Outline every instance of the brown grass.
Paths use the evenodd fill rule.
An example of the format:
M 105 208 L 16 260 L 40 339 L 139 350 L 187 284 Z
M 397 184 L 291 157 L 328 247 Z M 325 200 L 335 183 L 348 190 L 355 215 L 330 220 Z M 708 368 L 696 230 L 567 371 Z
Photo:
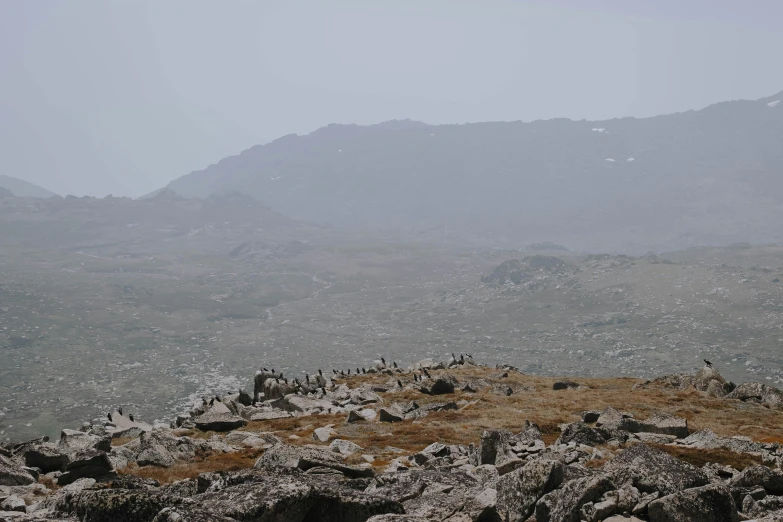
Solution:
M 701 467 L 708 463 L 716 463 L 729 466 L 739 470 L 742 470 L 748 467 L 763 465 L 761 457 L 742 453 L 737 453 L 724 449 L 716 449 L 708 450 L 688 448 L 682 448 L 673 446 L 657 445 L 651 445 L 679 459 L 689 463 L 697 467 Z
M 631 390 L 638 380 L 627 378 L 599 379 L 574 379 L 590 389 L 553 391 L 552 386 L 556 378 L 525 375 L 510 372 L 507 378 L 494 378 L 498 369 L 470 367 L 449 371 L 461 382 L 482 378 L 491 382 L 532 389 L 507 396 L 493 394 L 490 388 L 474 393 L 456 393 L 432 397 L 415 390 L 392 391 L 380 394 L 385 404 L 415 400 L 420 404 L 460 400 L 477 401 L 475 405 L 456 411 L 434 412 L 424 418 L 393 423 L 367 422 L 345 423 L 346 415 L 321 415 L 252 422 L 242 429 L 252 432 L 272 432 L 291 445 L 316 444 L 311 433 L 318 427 L 333 424 L 339 438 L 353 441 L 364 448 L 364 453 L 376 456 L 374 467 L 381 468 L 400 455 L 388 448 L 400 448 L 408 454 L 419 451 L 436 440 L 446 444 L 478 444 L 483 430 L 506 429 L 516 433 L 522 430 L 526 419 L 536 423 L 541 428 L 545 442 L 549 445 L 559 437 L 561 424 L 579 420 L 582 410 L 601 410 L 609 406 L 632 413 L 636 418 L 645 419 L 657 411 L 687 418 L 691 432 L 707 428 L 722 436 L 745 435 L 755 440 L 783 442 L 783 415 L 781 411 L 735 401 L 713 398 L 693 390 L 676 390 L 655 388 Z M 168 469 L 140 468 L 130 472 L 165 482 L 196 476 L 205 471 L 239 469 L 252 466 L 259 452 L 248 451 L 235 454 L 205 456 L 193 464 Z M 699 451 L 663 446 L 664 450 L 679 458 L 698 465 L 708 462 L 721 462 L 740 469 L 760 463 L 759 459 L 722 450 Z M 344 379 L 353 387 L 363 383 L 386 383 L 397 378 L 383 375 L 362 375 Z M 207 438 L 215 434 L 194 431 L 191 436 Z M 402 383 L 412 382 L 410 375 L 401 375 Z M 360 464 L 360 454 L 348 459 Z M 589 466 L 601 466 L 603 461 L 596 461 Z M 289 439 L 293 433 L 300 438 Z
M 121 446 L 137 438 L 138 437 L 120 437 L 116 438 L 112 438 L 111 441 L 111 445 L 114 446 Z
M 609 406 L 629 412 L 642 419 L 660 411 L 687 418 L 691 431 L 710 429 L 723 437 L 742 434 L 757 440 L 775 441 L 783 430 L 783 414 L 779 411 L 740 402 L 709 397 L 694 390 L 645 389 L 631 390 L 638 380 L 629 378 L 597 379 L 575 379 L 590 389 L 554 391 L 551 386 L 557 378 L 522 375 L 511 371 L 505 379 L 492 379 L 499 371 L 489 368 L 468 368 L 448 371 L 462 381 L 482 378 L 498 383 L 528 387 L 535 391 L 522 391 L 507 397 L 493 394 L 488 388 L 471 395 L 463 392 L 432 397 L 410 390 L 381 394 L 386 403 L 414 400 L 421 404 L 437 401 L 477 400 L 478 404 L 460 411 L 438 412 L 418 420 L 395 423 L 370 423 L 344 424 L 345 415 L 287 419 L 281 421 L 269 421 L 248 428 L 272 431 L 302 428 L 302 424 L 313 424 L 313 428 L 329 423 L 334 424 L 340 438 L 352 440 L 373 454 L 382 453 L 388 445 L 411 451 L 419 451 L 434 441 L 459 444 L 477 443 L 483 431 L 490 429 L 507 429 L 515 433 L 522 430 L 525 419 L 537 423 L 542 430 L 546 444 L 551 444 L 560 434 L 559 424 L 580 420 L 579 413 L 584 410 L 601 410 Z M 351 377 L 351 386 L 364 382 L 386 383 L 389 376 L 376 376 Z M 714 457 L 729 461 L 731 456 L 715 453 Z M 402 382 L 411 382 L 410 377 L 402 376 Z M 312 443 L 308 436 L 303 442 Z
M 189 478 L 194 479 L 201 473 L 217 471 L 236 471 L 252 467 L 262 452 L 254 449 L 249 449 L 230 453 L 214 453 L 198 455 L 196 459 L 183 463 L 179 463 L 169 468 L 164 468 L 153 466 L 146 466 L 140 467 L 133 464 L 121 471 L 122 474 L 129 474 L 156 480 L 162 484 L 165 484 Z
M 39 479 L 39 483 L 43 485 L 53 492 L 61 488 L 63 486 L 58 485 L 55 480 L 50 477 L 44 476 L 46 475 L 41 475 Z

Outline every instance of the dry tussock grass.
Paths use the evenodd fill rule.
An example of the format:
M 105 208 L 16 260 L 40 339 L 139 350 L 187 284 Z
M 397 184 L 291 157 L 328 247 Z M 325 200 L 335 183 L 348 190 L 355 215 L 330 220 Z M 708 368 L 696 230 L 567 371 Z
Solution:
M 415 400 L 421 405 L 433 402 L 466 400 L 479 402 L 460 411 L 437 412 L 419 420 L 385 424 L 380 428 L 359 430 L 344 424 L 344 416 L 332 416 L 328 422 L 336 424 L 337 436 L 351 440 L 370 451 L 381 451 L 389 445 L 410 451 L 418 451 L 435 441 L 459 444 L 477 443 L 483 431 L 491 429 L 507 429 L 516 433 L 523 428 L 525 419 L 537 423 L 542 430 L 546 443 L 551 444 L 560 434 L 559 424 L 580 420 L 581 410 L 602 410 L 609 406 L 632 413 L 637 418 L 644 419 L 659 411 L 687 418 L 692 432 L 707 428 L 722 436 L 746 435 L 756 440 L 770 441 L 783 439 L 783 413 L 756 405 L 709 397 L 694 390 L 646 389 L 632 390 L 633 385 L 641 381 L 630 378 L 592 379 L 576 379 L 589 389 L 555 391 L 551 388 L 557 378 L 526 375 L 509 372 L 507 378 L 498 378 L 499 369 L 468 367 L 448 371 L 461 382 L 482 378 L 494 383 L 529 388 L 535 391 L 520 391 L 509 396 L 493 394 L 491 389 L 483 389 L 474 394 L 460 392 L 432 397 L 411 389 L 382 394 L 386 403 Z M 363 382 L 387 383 L 390 377 L 382 375 L 352 377 L 351 386 Z M 304 422 L 322 425 L 318 417 L 307 420 L 286 419 L 291 424 Z M 380 423 L 359 423 L 378 426 Z M 400 380 L 410 381 L 409 377 Z
M 651 445 L 679 459 L 689 463 L 697 467 L 701 467 L 706 464 L 712 462 L 730 466 L 741 471 L 747 467 L 763 465 L 761 457 L 741 453 L 737 453 L 724 449 L 704 450 L 689 448 L 685 448 L 663 445 Z
M 111 445 L 114 446 L 121 446 L 135 439 L 137 437 L 120 437 L 116 438 L 112 438 L 111 441 Z
M 156 480 L 162 484 L 166 484 L 185 479 L 195 479 L 200 473 L 218 471 L 236 471 L 252 467 L 262 452 L 252 449 L 247 449 L 231 453 L 211 453 L 199 455 L 192 461 L 176 464 L 168 468 L 149 466 L 140 467 L 133 464 L 121 471 L 122 474 L 128 474 Z
M 333 423 L 337 437 L 352 441 L 364 448 L 363 453 L 376 456 L 374 467 L 382 468 L 398 455 L 392 448 L 398 448 L 408 453 L 417 452 L 436 441 L 448 444 L 477 444 L 484 430 L 506 429 L 515 433 L 521 431 L 526 419 L 538 424 L 548 445 L 559 437 L 561 424 L 578 421 L 583 410 L 602 410 L 609 406 L 631 413 L 642 420 L 659 411 L 687 418 L 691 431 L 710 429 L 721 436 L 746 435 L 756 440 L 783 442 L 783 412 L 751 404 L 709 397 L 694 390 L 678 390 L 654 388 L 633 390 L 633 385 L 641 381 L 629 378 L 597 379 L 576 379 L 585 389 L 554 391 L 551 386 L 557 379 L 508 372 L 508 377 L 500 378 L 496 369 L 468 367 L 448 371 L 461 382 L 482 378 L 491 382 L 531 391 L 519 391 L 509 396 L 495 394 L 489 387 L 474 393 L 457 392 L 438 396 L 428 396 L 412 389 L 398 390 L 380 394 L 385 405 L 414 400 L 422 406 L 428 403 L 465 400 L 472 403 L 458 411 L 434 412 L 424 418 L 393 423 L 367 422 L 345 423 L 346 414 L 330 414 L 251 422 L 243 430 L 254 432 L 273 432 L 289 444 L 317 444 L 312 437 L 314 429 Z M 238 454 L 208 456 L 193 464 L 166 470 L 141 468 L 132 472 L 164 482 L 197 476 L 200 472 L 251 467 L 258 452 L 243 452 Z M 759 463 L 758 459 L 722 450 L 712 451 L 690 450 L 662 446 L 664 450 L 679 458 L 698 465 L 708 462 L 721 462 L 740 469 Z M 345 379 L 351 387 L 366 383 L 386 384 L 392 379 L 385 375 L 360 375 Z M 403 383 L 412 382 L 412 377 L 400 376 Z M 213 433 L 203 433 L 196 436 L 207 438 Z M 360 454 L 348 460 L 359 462 Z M 590 466 L 601 466 L 603 461 L 597 461 Z M 289 439 L 293 433 L 299 438 Z

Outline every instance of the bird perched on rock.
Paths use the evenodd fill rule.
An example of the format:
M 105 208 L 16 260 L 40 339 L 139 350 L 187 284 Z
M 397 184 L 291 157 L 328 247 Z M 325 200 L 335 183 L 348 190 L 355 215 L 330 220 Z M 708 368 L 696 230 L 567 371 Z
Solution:
M 415 383 L 416 382 L 418 381 L 418 377 L 417 374 L 413 373 L 413 377 Z
M 460 356 L 460 363 L 463 364 L 464 364 L 464 356 L 462 353 Z
M 129 414 L 129 420 L 132 422 L 134 422 L 134 418 L 133 414 Z
M 403 386 L 400 380 L 397 380 L 397 384 L 399 388 L 403 388 Z
M 210 407 L 213 406 L 214 402 L 214 398 L 210 399 L 210 400 L 208 404 Z
M 357 366 L 356 370 L 356 374 L 359 375 L 360 371 L 360 370 Z
M 307 384 L 308 383 L 310 382 L 310 378 L 308 374 L 307 373 L 305 374 L 306 380 Z
M 123 415 L 123 411 L 122 407 L 119 407 L 118 410 L 117 410 L 120 415 Z
M 712 363 L 709 361 L 705 359 L 704 360 L 704 361 L 707 367 L 712 368 Z
M 431 378 L 431 376 L 428 371 L 424 368 L 422 368 L 423 373 L 425 374 L 427 378 Z
M 321 369 L 319 367 L 318 372 L 321 377 L 323 374 Z
M 362 374 L 366 374 L 366 372 L 365 368 L 362 368 Z
M 385 358 L 381 357 L 382 364 L 385 366 L 386 366 L 386 362 Z
M 113 422 L 112 415 L 113 414 L 109 413 L 107 415 L 109 421 L 112 422 Z
M 351 370 L 350 367 L 347 371 L 347 375 L 351 376 L 349 375 L 351 375 Z
M 216 394 L 215 399 L 218 402 L 222 402 L 221 398 L 217 395 Z
M 396 370 L 398 367 L 398 366 L 396 362 L 396 361 L 393 362 L 393 366 Z

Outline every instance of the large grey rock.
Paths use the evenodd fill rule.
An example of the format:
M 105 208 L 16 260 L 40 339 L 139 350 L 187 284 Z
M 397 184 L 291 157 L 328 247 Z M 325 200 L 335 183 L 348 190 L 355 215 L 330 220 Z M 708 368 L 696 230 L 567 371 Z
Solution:
M 486 514 L 489 518 L 493 509 L 491 492 L 485 491 L 492 486 L 480 478 L 478 473 L 470 474 L 454 469 L 444 471 L 436 470 L 412 470 L 408 472 L 377 475 L 365 491 L 368 494 L 391 498 L 404 504 L 406 514 L 425 518 L 429 520 L 450 520 L 457 521 L 457 513 L 465 520 L 472 520 L 471 514 L 477 515 L 485 510 L 490 511 Z M 496 520 L 494 517 L 487 520 Z
M 427 381 L 421 385 L 421 392 L 432 395 L 449 394 L 454 392 L 458 385 L 458 381 L 453 375 L 447 374 L 442 374 L 437 376 L 432 380 Z
M 60 491 L 79 491 L 93 487 L 97 482 L 94 478 L 81 478 L 63 487 Z
M 731 485 L 737 487 L 762 487 L 768 493 L 772 495 L 783 495 L 783 471 L 776 469 L 774 470 L 764 466 L 756 466 L 747 468 L 731 480 Z
M 769 449 L 765 444 L 754 441 L 747 437 L 738 436 L 730 437 L 723 437 L 719 436 L 710 430 L 706 429 L 690 435 L 684 439 L 676 441 L 676 445 L 697 449 L 727 449 L 735 452 L 762 455 Z
M 739 518 L 736 506 L 728 488 L 721 485 L 710 485 L 701 487 L 688 489 L 661 498 L 650 503 L 648 507 L 648 514 L 650 522 L 737 522 Z
M 279 399 L 291 394 L 295 394 L 296 390 L 296 386 L 292 383 L 286 384 L 283 380 L 267 379 L 264 383 L 264 399 L 267 400 Z
M 132 421 L 129 417 L 114 410 L 112 413 L 112 426 L 106 427 L 106 432 L 113 438 L 132 438 L 140 436 L 141 433 L 150 431 L 154 428 L 149 424 L 135 420 Z
M 114 489 L 153 489 L 160 486 L 159 482 L 155 480 L 134 475 L 121 475 L 111 482 L 110 487 Z
M 213 515 L 227 517 L 234 520 L 256 521 L 317 522 L 363 522 L 376 514 L 401 514 L 405 511 L 400 503 L 388 498 L 369 495 L 346 486 L 322 480 L 314 476 L 275 476 L 264 473 L 246 474 L 247 482 L 229 486 L 221 489 L 212 489 L 194 497 L 194 509 Z M 192 520 L 193 516 L 182 519 Z
M 741 502 L 741 510 L 744 515 L 748 517 L 752 517 L 767 522 L 779 522 L 783 521 L 783 497 L 779 496 L 768 496 L 761 498 L 755 498 L 751 495 L 746 495 Z M 735 504 L 737 502 L 735 496 Z
M 350 392 L 350 402 L 356 405 L 366 405 L 378 403 L 382 401 L 380 396 L 369 388 L 365 387 L 361 387 L 355 389 Z
M 735 389 L 733 383 L 727 382 L 715 368 L 705 365 L 694 377 L 693 382 L 693 386 L 698 390 L 717 397 L 724 397 Z
M 43 443 L 25 451 L 23 455 L 24 461 L 26 466 L 39 468 L 42 473 L 48 473 L 54 471 L 64 471 L 69 461 L 69 457 L 58 449 L 57 445 L 50 443 Z
M 500 522 L 503 520 L 497 510 L 497 490 L 491 487 L 487 487 L 477 493 L 468 495 L 463 505 L 462 514 L 467 516 L 468 520 Z
M 646 420 L 639 420 L 634 418 L 630 415 L 609 407 L 601 413 L 596 422 L 596 426 L 611 431 L 626 431 L 630 433 L 650 433 L 666 435 L 672 435 L 680 438 L 688 436 L 689 432 L 687 423 L 687 419 L 660 412 L 654 414 Z
M 763 383 L 752 382 L 748 382 L 739 385 L 730 393 L 726 395 L 726 399 L 738 399 L 742 401 L 754 401 L 774 407 L 779 407 L 783 406 L 783 392 L 776 388 Z
M 478 460 L 477 465 L 489 464 L 494 465 L 500 464 L 507 460 L 515 458 L 516 456 L 511 449 L 510 442 L 512 438 L 512 434 L 505 430 L 486 430 L 482 434 L 477 454 Z
M 522 522 L 532 515 L 536 504 L 541 497 L 560 486 L 563 480 L 563 464 L 555 460 L 537 459 L 528 463 L 523 467 L 500 477 L 496 486 L 498 494 L 497 509 L 505 517 L 507 522 Z
M 183 500 L 178 497 L 169 496 L 156 491 L 143 490 L 105 489 L 103 490 L 84 490 L 76 492 L 67 492 L 54 498 L 53 509 L 56 514 L 64 516 L 76 516 L 80 522 L 151 522 L 163 508 L 180 504 Z
M 31 473 L 14 464 L 11 460 L 1 455 L 0 456 L 0 486 L 17 486 L 35 483 L 36 480 Z
M 236 522 L 236 519 L 210 513 L 198 507 L 190 505 L 185 505 L 176 507 L 167 507 L 161 510 L 151 522 Z
M 356 410 L 351 410 L 348 415 L 346 422 L 351 423 L 363 421 L 370 421 L 374 420 L 377 415 L 375 411 L 371 409 L 358 409 Z
M 113 471 L 113 467 L 111 462 L 107 453 L 103 451 L 94 450 L 86 450 L 76 454 L 66 468 L 66 472 L 59 476 L 57 480 L 59 485 L 67 485 L 72 483 L 81 478 L 91 478 L 102 481 L 107 481 L 112 479 L 117 476 Z
M 264 408 L 245 408 L 242 413 L 242 417 L 250 421 L 257 421 L 272 420 L 291 417 L 292 413 L 283 410 Z
M 164 446 L 157 444 L 149 444 L 140 450 L 136 458 L 136 461 L 139 466 L 154 466 L 167 468 L 172 466 L 175 462 L 173 457 Z
M 70 456 L 86 450 L 94 449 L 106 452 L 111 451 L 111 438 L 107 436 L 102 436 L 94 435 L 79 431 L 67 429 L 63 429 L 58 442 L 58 450 Z
M 191 461 L 199 449 L 209 449 L 209 441 L 201 441 L 197 444 L 194 440 L 187 437 L 176 437 L 170 431 L 162 430 L 157 430 L 143 433 L 137 442 L 136 451 L 132 460 L 136 460 L 139 465 L 152 465 L 162 467 L 169 467 L 176 462 Z
M 374 475 L 374 471 L 370 468 L 364 468 L 345 464 L 342 457 L 338 454 L 326 448 L 318 447 L 303 447 L 279 444 L 269 449 L 256 461 L 255 468 L 276 467 L 274 466 L 293 468 L 297 468 L 303 471 L 316 467 L 325 467 L 337 470 L 349 477 L 370 477 Z
M 336 433 L 331 427 L 322 427 L 314 430 L 313 435 L 313 439 L 320 442 L 328 442 L 331 437 Z
M 334 439 L 329 446 L 332 451 L 339 453 L 346 456 L 349 456 L 362 450 L 363 448 L 357 444 L 347 440 L 339 439 Z
M 254 399 L 259 400 L 260 395 L 264 392 L 264 388 L 266 381 L 270 379 L 274 380 L 275 376 L 271 371 L 266 371 L 260 370 L 256 372 L 254 378 Z
M 614 484 L 607 475 L 602 474 L 573 480 L 564 484 L 562 488 L 549 492 L 538 501 L 535 508 L 536 522 L 579 522 L 582 507 L 589 502 L 594 502 L 600 499 L 603 494 L 616 488 Z
M 400 422 L 405 419 L 403 414 L 394 408 L 389 407 L 387 408 L 381 408 L 379 411 L 379 420 L 382 422 Z
M 0 503 L 0 510 L 4 511 L 15 512 L 26 512 L 26 504 L 23 498 L 14 494 L 12 494 Z
M 237 429 L 246 425 L 248 421 L 245 419 L 229 412 L 217 413 L 210 411 L 193 419 L 196 428 L 202 431 L 212 431 L 223 432 Z
M 645 420 L 638 423 L 638 432 L 652 433 L 666 435 L 672 435 L 678 438 L 683 438 L 689 436 L 689 431 L 687 419 L 659 412 Z
M 611 474 L 615 482 L 619 484 L 630 482 L 641 491 L 645 493 L 657 491 L 664 495 L 670 494 L 686 489 L 705 485 L 709 482 L 706 474 L 702 471 L 689 464 L 677 459 L 662 451 L 643 444 L 637 444 L 622 452 L 606 465 L 605 470 Z
M 431 460 L 446 457 L 450 455 L 451 451 L 450 446 L 437 442 L 432 444 L 431 444 L 413 456 L 413 457 L 417 464 L 422 465 Z
M 608 434 L 605 430 L 593 428 L 582 422 L 576 422 L 568 425 L 564 428 L 556 442 L 558 444 L 567 444 L 572 442 L 583 445 L 590 446 L 595 446 L 607 443 Z
M 456 403 L 456 402 L 451 401 L 449 402 L 445 402 L 429 403 L 419 408 L 414 401 L 412 404 L 417 406 L 414 408 L 410 409 L 411 403 L 402 406 L 405 408 L 399 410 L 405 414 L 404 419 L 414 419 L 427 416 L 429 413 L 437 411 L 454 411 L 460 409 Z

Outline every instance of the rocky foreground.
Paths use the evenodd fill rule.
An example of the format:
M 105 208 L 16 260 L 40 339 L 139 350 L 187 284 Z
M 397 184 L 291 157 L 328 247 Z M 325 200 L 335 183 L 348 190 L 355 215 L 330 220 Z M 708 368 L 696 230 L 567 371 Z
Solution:
M 405 369 L 379 360 L 369 369 L 318 372 L 297 380 L 266 369 L 256 372 L 253 391 L 204 399 L 170 425 L 151 426 L 117 410 L 76 430 L 63 430 L 58 442 L 42 439 L 0 446 L 0 520 L 164 521 L 452 521 L 735 521 L 740 520 L 783 521 L 783 411 L 783 392 L 763 383 L 732 384 L 707 365 L 694 375 L 676 374 L 645 382 L 629 379 L 560 380 L 524 375 L 511 366 L 488 368 L 460 355 L 440 364 L 427 359 Z

